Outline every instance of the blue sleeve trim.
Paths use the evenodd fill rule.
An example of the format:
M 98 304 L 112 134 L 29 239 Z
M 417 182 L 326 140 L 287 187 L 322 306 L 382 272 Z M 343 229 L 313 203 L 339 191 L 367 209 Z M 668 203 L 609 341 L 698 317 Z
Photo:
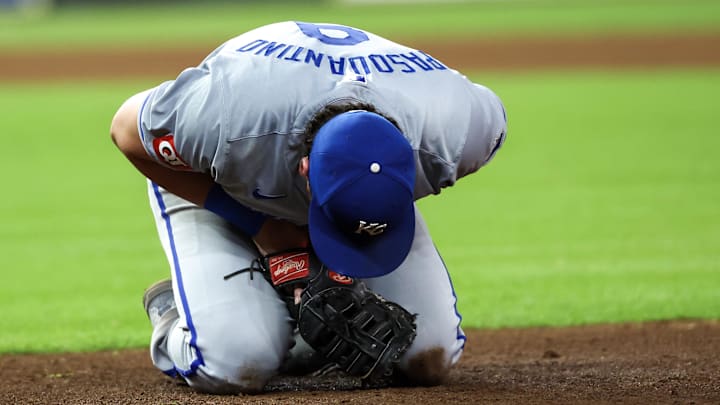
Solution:
M 204 208 L 216 214 L 237 227 L 242 231 L 251 237 L 256 235 L 259 231 L 266 218 L 264 214 L 253 210 L 243 205 L 226 193 L 219 184 L 215 184 L 209 192 L 204 205 Z
M 140 137 L 144 144 L 145 139 L 145 135 L 142 124 L 142 115 L 143 113 L 149 98 L 152 94 L 154 92 L 154 88 L 152 91 L 148 92 L 138 112 L 137 120 L 137 124 L 138 130 Z

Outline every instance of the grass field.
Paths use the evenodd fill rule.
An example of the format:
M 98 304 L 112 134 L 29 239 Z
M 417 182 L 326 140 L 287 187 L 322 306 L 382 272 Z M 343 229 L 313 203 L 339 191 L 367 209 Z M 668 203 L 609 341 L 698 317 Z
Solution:
M 720 71 L 657 72 L 483 76 L 507 101 L 511 131 L 503 152 L 486 168 L 441 196 L 425 201 L 437 242 L 453 269 L 467 323 L 474 326 L 549 325 L 693 317 L 720 318 L 720 187 L 720 163 L 714 156 L 720 142 L 714 131 L 714 95 L 720 88 Z
M 720 69 L 664 70 L 659 71 L 558 73 L 523 73 L 473 72 L 472 78 L 498 91 L 509 111 L 510 133 L 506 146 L 488 167 L 438 196 L 421 201 L 421 207 L 454 278 L 465 327 L 557 325 L 677 318 L 720 318 L 720 162 L 715 155 L 720 146 L 715 118 L 720 90 Z M 167 78 L 149 78 L 122 82 L 19 84 L 0 81 L 0 137 L 4 151 L 0 163 L 5 191 L 0 202 L 0 254 L 4 276 L 0 288 L 0 352 L 87 350 L 146 346 L 150 331 L 140 304 L 142 289 L 168 272 L 147 204 L 144 180 L 111 145 L 107 127 L 116 108 L 127 96 Z M 626 7 L 635 13 L 620 17 L 621 2 L 599 2 L 594 6 L 572 6 L 564 14 L 534 5 L 516 10 L 514 21 L 526 21 L 518 30 L 550 24 L 552 20 L 580 21 L 566 16 L 603 7 L 609 11 L 595 29 L 618 24 L 633 15 L 642 22 L 635 27 L 711 27 L 718 15 L 716 2 L 695 1 L 707 13 L 680 12 L 673 2 L 663 2 L 642 16 L 637 1 Z M 29 34 L 26 44 L 79 43 L 90 25 L 74 24 L 89 18 L 109 26 L 95 37 L 115 39 L 132 14 L 116 12 L 117 22 L 96 10 L 62 13 L 34 26 L 32 21 L 13 27 L 0 21 L 0 46 L 18 46 L 20 33 Z M 471 28 L 502 33 L 500 4 L 485 7 L 488 24 Z M 136 18 L 131 40 L 148 33 L 148 15 Z M 225 35 L 228 17 L 217 15 L 221 22 L 198 41 Z M 470 29 L 471 19 L 445 17 L 440 21 L 457 20 L 456 29 Z M 391 28 L 385 19 L 385 30 L 402 30 L 411 17 Z M 248 11 L 260 21 L 267 16 Z M 255 23 L 250 16 L 238 25 Z M 362 14 L 378 13 L 368 7 Z M 292 18 L 278 10 L 277 17 Z M 427 23 L 428 31 L 441 29 Z
M 333 1 L 304 4 L 299 2 L 235 4 L 180 4 L 155 6 L 106 8 L 96 7 L 61 9 L 51 15 L 28 18 L 0 15 L 0 47 L 51 50 L 59 50 L 81 46 L 100 46 L 104 48 L 137 44 L 147 47 L 156 45 L 180 47 L 196 44 L 214 44 L 242 32 L 267 23 L 288 20 L 338 23 L 358 27 L 395 38 L 420 37 L 432 38 L 465 35 L 502 36 L 525 35 L 587 35 L 626 32 L 654 33 L 672 31 L 717 31 L 720 26 L 720 2 L 712 0 L 687 0 L 682 2 L 669 0 L 508 0 L 500 2 L 437 2 L 433 3 L 376 5 L 343 4 Z

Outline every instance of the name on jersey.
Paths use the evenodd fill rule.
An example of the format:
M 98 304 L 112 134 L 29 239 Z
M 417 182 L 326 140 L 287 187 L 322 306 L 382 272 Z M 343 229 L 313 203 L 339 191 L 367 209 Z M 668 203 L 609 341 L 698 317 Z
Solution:
M 300 46 L 275 42 L 262 39 L 257 39 L 235 50 L 241 53 L 251 53 L 258 56 L 277 59 L 291 63 L 302 63 L 320 69 L 329 69 L 332 74 L 343 76 L 352 72 L 358 75 L 364 75 L 372 73 L 378 73 L 389 74 L 398 72 L 408 74 L 449 69 L 444 65 L 424 52 L 416 50 L 405 53 L 383 54 L 374 54 L 339 57 Z

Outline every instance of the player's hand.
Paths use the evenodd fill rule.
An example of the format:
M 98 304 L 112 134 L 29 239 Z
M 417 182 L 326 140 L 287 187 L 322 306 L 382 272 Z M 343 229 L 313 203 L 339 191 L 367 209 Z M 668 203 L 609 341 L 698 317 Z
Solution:
M 301 301 L 302 293 L 304 290 L 304 286 L 302 287 L 296 287 L 293 292 L 294 298 L 294 304 L 296 305 L 300 305 Z
M 268 218 L 263 224 L 260 230 L 253 240 L 259 251 L 263 255 L 268 255 L 269 253 L 283 251 L 298 248 L 306 248 L 309 244 L 309 236 L 306 226 L 298 226 L 287 221 L 272 218 Z

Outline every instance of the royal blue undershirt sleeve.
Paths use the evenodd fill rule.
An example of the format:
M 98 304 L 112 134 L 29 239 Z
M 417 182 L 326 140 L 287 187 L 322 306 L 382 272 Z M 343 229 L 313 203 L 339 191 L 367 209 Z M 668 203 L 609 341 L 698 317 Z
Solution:
M 208 193 L 204 206 L 204 208 L 216 214 L 237 227 L 242 231 L 252 237 L 256 235 L 267 217 L 263 214 L 246 207 L 226 193 L 224 189 L 219 184 L 215 184 Z

